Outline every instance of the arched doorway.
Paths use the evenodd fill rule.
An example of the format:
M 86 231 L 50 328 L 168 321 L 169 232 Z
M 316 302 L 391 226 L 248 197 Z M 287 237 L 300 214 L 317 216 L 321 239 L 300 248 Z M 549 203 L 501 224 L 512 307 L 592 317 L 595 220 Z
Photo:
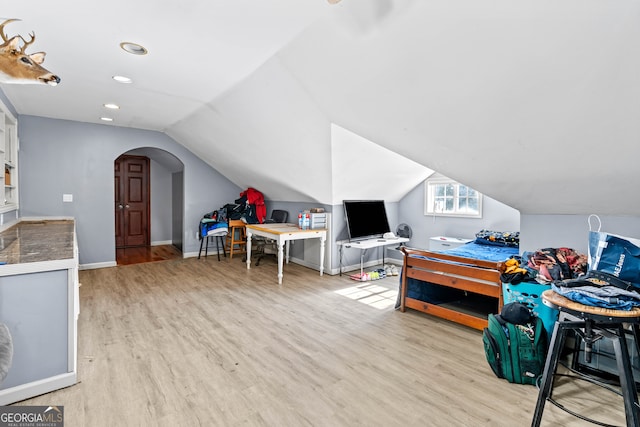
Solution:
M 164 150 L 150 147 L 142 147 L 122 153 L 114 162 L 114 205 L 116 256 L 116 264 L 121 265 L 142 262 L 156 261 L 182 257 L 182 237 L 184 201 L 184 187 L 183 183 L 184 165 L 176 156 Z

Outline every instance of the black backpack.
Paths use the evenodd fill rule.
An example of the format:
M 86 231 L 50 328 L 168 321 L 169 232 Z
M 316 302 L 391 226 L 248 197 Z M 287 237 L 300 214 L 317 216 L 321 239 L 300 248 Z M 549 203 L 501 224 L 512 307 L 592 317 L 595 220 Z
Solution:
M 241 219 L 243 215 L 246 208 L 246 204 L 230 203 L 224 206 L 224 207 L 228 220 L 237 220 Z
M 499 378 L 503 378 L 512 383 L 527 384 L 536 384 L 537 379 L 542 373 L 544 368 L 547 350 L 547 334 L 542 320 L 531 312 L 524 304 L 514 302 L 505 305 L 500 315 L 488 314 L 488 327 L 483 329 L 483 341 L 486 358 L 495 375 Z

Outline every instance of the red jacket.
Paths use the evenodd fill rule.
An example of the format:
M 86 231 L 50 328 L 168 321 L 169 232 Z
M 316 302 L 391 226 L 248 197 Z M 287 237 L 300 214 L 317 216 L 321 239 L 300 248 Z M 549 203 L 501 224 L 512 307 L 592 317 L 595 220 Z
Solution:
M 266 216 L 266 207 L 264 203 L 264 198 L 262 193 L 257 190 L 253 188 L 249 188 L 240 194 L 240 198 L 246 195 L 247 199 L 247 203 L 255 205 L 256 212 L 256 216 L 260 224 L 265 222 Z

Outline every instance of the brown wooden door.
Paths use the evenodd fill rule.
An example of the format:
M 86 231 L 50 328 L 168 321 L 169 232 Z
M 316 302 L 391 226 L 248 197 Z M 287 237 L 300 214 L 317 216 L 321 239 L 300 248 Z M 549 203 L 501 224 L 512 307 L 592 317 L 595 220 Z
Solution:
M 115 187 L 115 221 L 116 247 L 120 248 L 140 246 L 146 246 L 150 245 L 149 218 L 150 208 L 149 199 L 149 161 L 147 157 L 123 155 L 116 159 L 114 167 Z

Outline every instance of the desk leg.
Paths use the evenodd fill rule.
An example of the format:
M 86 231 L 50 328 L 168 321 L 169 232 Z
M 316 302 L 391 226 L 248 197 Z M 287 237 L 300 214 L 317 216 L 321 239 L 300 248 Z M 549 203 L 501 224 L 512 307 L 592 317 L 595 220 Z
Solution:
M 325 247 L 325 243 L 326 237 L 322 236 L 320 240 L 320 267 L 319 265 L 320 271 L 320 276 L 323 276 L 324 266 Z
M 283 273 L 283 269 L 284 247 L 285 243 L 281 241 L 278 241 L 278 284 L 281 285 L 282 283 Z
M 251 260 L 252 234 L 250 230 L 246 228 L 246 235 L 247 239 L 246 244 L 246 261 L 247 269 L 250 269 Z
M 289 264 L 290 256 L 290 242 L 288 239 L 285 244 L 286 244 L 286 253 L 285 251 L 286 256 L 285 260 L 286 264 Z
M 385 259 L 386 246 L 382 246 L 382 250 L 383 254 L 382 258 L 383 262 L 383 267 L 384 269 Z

